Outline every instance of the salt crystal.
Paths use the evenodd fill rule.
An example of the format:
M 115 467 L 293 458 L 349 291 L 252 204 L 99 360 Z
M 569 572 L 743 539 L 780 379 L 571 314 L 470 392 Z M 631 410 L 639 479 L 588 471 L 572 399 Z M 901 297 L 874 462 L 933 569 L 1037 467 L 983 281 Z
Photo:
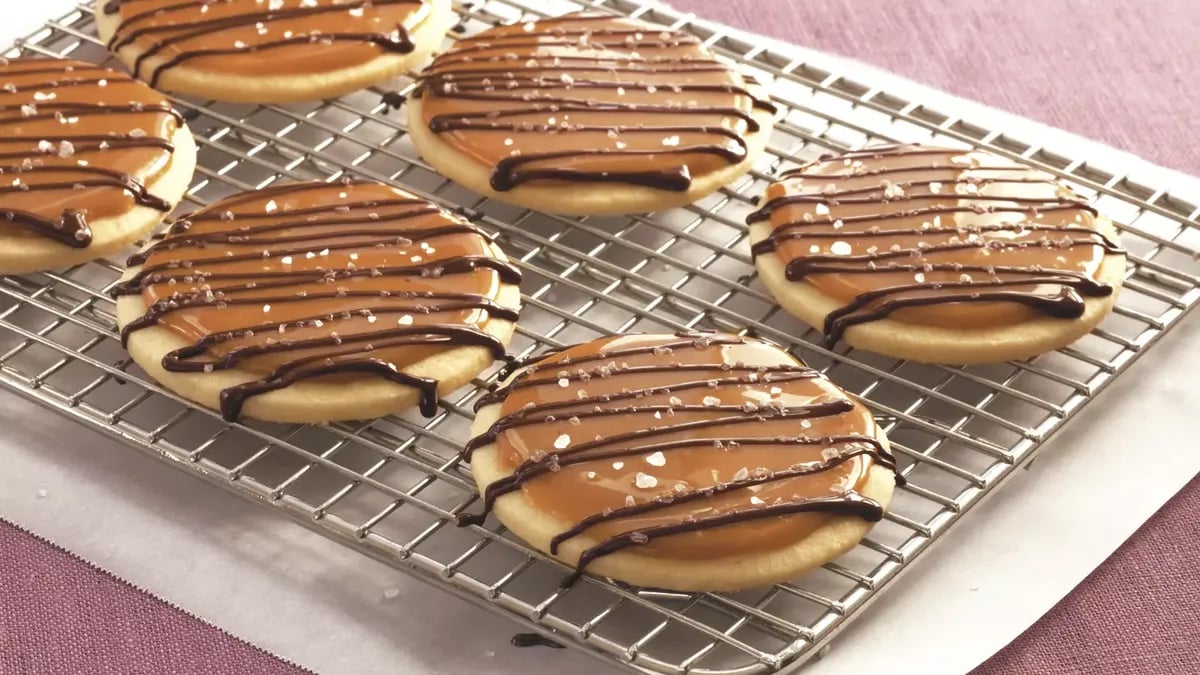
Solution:
M 635 485 L 641 489 L 647 489 L 656 487 L 658 482 L 654 476 L 639 472 L 635 477 Z
M 741 481 L 747 479 L 749 476 L 749 469 L 746 467 L 742 467 L 733 475 L 732 480 L 737 481 Z
M 636 505 L 636 499 L 631 495 L 626 495 L 625 500 L 625 507 L 632 507 Z
M 645 461 L 652 466 L 661 467 L 666 465 L 666 459 L 664 453 L 660 451 L 656 451 L 645 458 Z
M 705 406 L 717 406 L 721 404 L 721 400 L 717 397 L 713 396 L 706 396 L 701 400 Z
M 643 533 L 639 532 L 633 532 L 628 535 L 630 539 L 633 543 L 640 544 L 646 544 L 649 540 L 648 536 Z

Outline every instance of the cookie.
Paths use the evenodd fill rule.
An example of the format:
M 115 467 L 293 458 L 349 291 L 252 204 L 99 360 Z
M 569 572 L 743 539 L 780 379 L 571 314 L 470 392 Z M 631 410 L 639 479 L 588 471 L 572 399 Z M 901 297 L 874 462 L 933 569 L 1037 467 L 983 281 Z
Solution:
M 738 590 L 784 581 L 833 559 L 855 546 L 883 514 L 898 479 L 885 435 L 866 409 L 817 372 L 773 344 L 752 338 L 708 333 L 633 335 L 605 338 L 540 356 L 518 366 L 499 388 L 479 401 L 473 439 L 464 449 L 484 500 L 483 512 L 460 517 L 462 523 L 480 523 L 491 511 L 508 528 L 535 547 L 585 572 L 644 586 L 694 591 Z
M 62 269 L 115 253 L 151 232 L 182 198 L 191 179 L 197 158 L 194 140 L 178 113 L 157 92 L 121 73 L 80 61 L 49 59 L 0 59 L 0 208 L 0 275 Z
M 826 347 L 842 340 L 852 346 L 889 356 L 923 362 L 970 364 L 1027 358 L 1068 345 L 1094 328 L 1112 309 L 1125 274 L 1125 257 L 1114 226 L 1076 193 L 1044 171 L 987 152 L 893 144 L 825 158 L 786 173 L 766 190 L 758 211 L 748 217 L 752 250 L 760 278 L 785 310 L 823 331 Z
M 160 239 L 135 256 L 116 291 L 120 334 L 134 360 L 153 378 L 185 398 L 220 411 L 230 422 L 244 416 L 268 421 L 313 423 L 372 418 L 418 406 L 427 417 L 436 414 L 438 396 L 460 388 L 504 353 L 519 311 L 519 272 L 485 233 L 463 218 L 398 189 L 378 183 L 348 181 L 283 184 L 230 197 L 180 220 Z
M 440 43 L 455 20 L 449 0 L 227 0 L 220 2 L 180 2 L 176 0 L 96 0 L 94 10 L 99 34 L 110 50 L 138 76 L 161 90 L 222 101 L 276 103 L 333 98 L 377 84 L 419 65 Z
M 692 203 L 745 174 L 766 145 L 775 110 L 759 87 L 708 51 L 695 36 L 628 18 L 588 14 L 571 15 L 497 27 L 460 40 L 425 69 L 407 111 L 411 139 L 426 161 L 442 174 L 479 193 L 514 204 L 550 212 L 587 215 L 647 212 Z

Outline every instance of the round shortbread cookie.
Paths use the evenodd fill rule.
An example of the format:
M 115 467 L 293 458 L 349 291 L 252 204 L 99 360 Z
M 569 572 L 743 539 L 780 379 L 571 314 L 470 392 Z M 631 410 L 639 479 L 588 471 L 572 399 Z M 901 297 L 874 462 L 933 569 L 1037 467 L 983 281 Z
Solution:
M 480 194 L 537 210 L 580 215 L 648 212 L 693 203 L 745 174 L 765 147 L 775 113 L 762 88 L 713 55 L 693 36 L 632 19 L 604 15 L 572 14 L 561 17 L 493 28 L 455 43 L 422 73 L 419 89 L 408 102 L 407 118 L 413 142 L 424 158 L 442 174 Z
M 1043 171 L 984 152 L 916 146 L 881 146 L 820 160 L 782 175 L 747 220 L 759 278 L 785 310 L 824 332 L 827 347 L 841 339 L 852 346 L 892 357 L 932 363 L 973 364 L 1028 358 L 1068 345 L 1088 333 L 1112 311 L 1127 269 L 1116 229 L 1068 187 Z
M 769 342 L 729 335 L 693 333 L 677 335 L 631 335 L 598 340 L 525 361 L 478 405 L 472 440 L 464 451 L 484 499 L 484 513 L 462 517 L 462 523 L 478 523 L 489 511 L 530 545 L 586 572 L 644 586 L 690 591 L 729 591 L 786 581 L 842 555 L 861 540 L 888 506 L 897 480 L 886 437 L 866 409 L 820 375 Z
M 279 103 L 334 98 L 380 83 L 420 65 L 439 45 L 456 20 L 449 0 L 383 0 L 340 2 L 329 0 L 272 0 L 270 8 L 256 0 L 231 0 L 221 3 L 181 3 L 174 0 L 96 0 L 94 7 L 98 32 L 107 45 L 137 76 L 166 91 L 224 101 L 260 103 Z
M 192 177 L 197 152 L 190 132 L 160 94 L 123 74 L 88 62 L 51 59 L 0 60 L 0 169 L 6 178 L 0 197 L 0 274 L 16 274 L 46 270 L 58 270 L 116 253 L 151 232 L 182 198 Z
M 429 417 L 436 413 L 438 397 L 463 386 L 502 355 L 518 318 L 520 274 L 487 235 L 464 219 L 398 189 L 376 182 L 284 184 L 227 198 L 176 223 L 164 237 L 133 258 L 118 290 L 117 319 L 131 356 L 149 375 L 184 398 L 221 411 L 229 421 L 243 416 L 270 421 L 315 423 L 377 417 L 417 406 Z

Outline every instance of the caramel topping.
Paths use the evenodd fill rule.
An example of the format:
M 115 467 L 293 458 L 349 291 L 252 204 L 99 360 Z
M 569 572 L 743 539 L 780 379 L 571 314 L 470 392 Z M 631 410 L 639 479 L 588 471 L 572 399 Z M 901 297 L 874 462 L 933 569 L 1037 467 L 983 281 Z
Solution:
M 143 317 L 123 327 L 122 337 L 150 325 L 163 325 L 192 344 L 165 355 L 162 367 L 172 372 L 208 372 L 230 368 L 261 375 L 260 379 L 222 391 L 221 406 L 226 419 L 237 419 L 246 398 L 303 380 L 371 374 L 422 390 L 421 412 L 431 417 L 436 411 L 437 382 L 399 372 L 420 359 L 457 346 L 487 346 L 497 358 L 505 352 L 503 344 L 483 330 L 492 317 L 515 322 L 518 312 L 495 302 L 502 285 L 519 283 L 520 274 L 513 266 L 494 257 L 488 236 L 466 220 L 398 189 L 374 182 L 284 184 L 231 197 L 178 221 L 163 238 L 128 262 L 143 269 L 117 289 L 117 294 L 141 294 L 148 307 Z
M 125 214 L 139 204 L 167 212 L 173 205 L 148 193 L 144 184 L 153 182 L 168 169 L 173 149 L 170 140 L 183 121 L 155 91 L 121 73 L 85 62 L 50 59 L 0 59 L 0 236 L 45 236 L 73 248 L 86 248 L 94 238 L 89 222 Z
M 882 516 L 882 506 L 858 493 L 873 463 L 893 469 L 896 464 L 877 439 L 872 415 L 816 371 L 808 368 L 774 345 L 751 338 L 705 333 L 673 335 L 632 335 L 601 339 L 542 357 L 521 368 L 510 384 L 480 400 L 479 407 L 500 402 L 499 420 L 485 433 L 469 442 L 464 452 L 495 442 L 500 462 L 513 473 L 489 486 L 484 495 L 484 514 L 462 518 L 467 523 L 480 522 L 500 495 L 518 491 L 545 514 L 575 524 L 554 538 L 551 550 L 582 533 L 601 542 L 583 553 L 577 566 L 581 572 L 594 558 L 635 545 L 647 555 L 680 559 L 702 558 L 783 548 L 803 538 L 837 514 L 853 514 L 875 522 Z
M 635 20 L 604 15 L 572 14 L 561 17 L 497 27 L 458 41 L 423 73 L 420 88 L 422 114 L 427 127 L 456 149 L 492 170 L 491 187 L 502 192 L 529 181 L 610 182 L 649 186 L 665 190 L 687 191 L 693 176 L 711 173 L 747 158 L 747 134 L 760 130 L 752 114 L 755 108 L 774 110 L 770 104 L 753 96 L 742 77 L 714 57 L 692 36 Z
M 408 33 L 427 17 L 428 5 L 420 0 L 222 0 L 198 2 L 185 0 L 109 0 L 102 9 L 108 15 L 119 13 L 121 22 L 107 45 L 113 52 L 133 43 L 142 51 L 133 66 L 134 75 L 147 78 L 154 87 L 165 70 L 183 64 L 218 73 L 266 76 L 284 76 L 329 72 L 364 64 L 385 52 L 410 53 L 414 48 Z M 162 58 L 162 63 L 144 73 L 144 65 L 149 58 Z
M 1084 297 L 1110 296 L 1114 288 L 1096 278 L 1105 255 L 1124 253 L 1117 243 L 1096 229 L 1096 211 L 1070 189 L 1045 172 L 983 152 L 913 146 L 885 146 L 825 158 L 787 173 L 767 189 L 763 207 L 748 217 L 748 223 L 769 218 L 773 233 L 753 247 L 754 256 L 775 253 L 786 266 L 787 279 L 804 283 L 845 304 L 827 316 L 824 328 L 828 344 L 834 344 L 849 326 L 886 317 L 911 324 L 979 328 L 1011 325 L 1043 314 L 1076 319 L 1085 311 Z

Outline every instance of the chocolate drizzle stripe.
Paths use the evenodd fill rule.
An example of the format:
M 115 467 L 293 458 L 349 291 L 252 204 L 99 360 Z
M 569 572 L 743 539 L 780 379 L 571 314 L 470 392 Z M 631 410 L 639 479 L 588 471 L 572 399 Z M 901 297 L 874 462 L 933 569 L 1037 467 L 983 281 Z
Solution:
M 38 102 L 33 106 L 38 112 L 32 115 L 27 114 L 21 106 L 0 105 L 0 112 L 19 112 L 19 116 L 0 118 L 0 124 L 11 124 L 43 119 L 57 118 L 60 113 L 66 116 L 79 116 L 93 114 L 102 114 L 107 115 L 161 113 L 171 115 L 180 126 L 183 122 L 182 115 L 166 104 L 136 104 L 117 105 L 76 102 Z M 39 111 L 52 110 L 52 113 L 43 113 Z
M 869 285 L 824 319 L 825 342 L 830 346 L 843 336 L 848 327 L 885 318 L 897 310 L 954 303 L 1013 303 L 1030 307 L 1052 317 L 1077 318 L 1086 310 L 1085 297 L 1104 297 L 1112 294 L 1113 287 L 1077 270 L 1062 268 L 1046 250 L 1058 252 L 1058 259 L 1097 247 L 1112 256 L 1125 253 L 1117 241 L 1081 217 L 1097 217 L 1097 210 L 1047 174 L 1025 166 L 991 166 L 996 157 L 948 149 L 896 145 L 828 157 L 784 174 L 760 208 L 747 217 L 748 225 L 769 218 L 773 231 L 751 247 L 753 257 L 781 252 L 781 246 L 793 246 L 784 262 L 786 278 L 797 282 L 829 274 L 851 277 L 911 273 L 915 283 L 880 282 Z M 963 256 L 979 250 L 1007 256 L 996 264 L 981 264 Z M 972 223 L 972 215 L 1012 214 L 1017 222 Z M 1040 196 L 1014 191 L 1026 186 L 1057 187 L 1055 196 Z M 919 227 L 885 227 L 888 220 L 930 218 Z M 915 174 L 905 181 L 873 183 L 874 177 L 901 172 Z M 968 213 L 963 219 L 942 223 L 937 216 Z M 812 241 L 807 254 L 795 255 L 797 243 Z M 987 172 L 1018 171 L 1026 175 L 994 177 Z M 853 247 L 858 240 L 870 245 L 864 251 Z M 830 166 L 842 169 L 838 174 L 823 173 Z M 974 187 L 965 194 L 958 187 L 965 184 Z M 982 186 L 992 187 L 988 194 L 978 193 Z M 1028 260 L 1030 264 L 1013 264 L 1012 260 Z
M 960 170 L 965 167 L 952 167 L 936 164 L 888 167 L 865 169 L 858 169 L 852 174 L 810 174 L 816 167 L 824 162 L 820 161 L 785 171 L 779 174 L 779 180 L 794 178 L 808 178 L 825 182 L 835 182 L 870 176 L 882 176 L 907 173 L 925 173 L 933 171 L 945 171 Z M 981 172 L 1009 172 L 1030 173 L 1029 166 L 1016 165 L 988 166 L 983 164 L 971 170 Z M 1045 182 L 1055 182 L 1049 179 Z
M 747 129 L 752 132 L 759 130 L 760 126 L 753 116 L 744 110 L 736 108 L 673 109 L 636 104 L 597 103 L 593 105 L 582 103 L 567 105 L 554 103 L 548 107 L 538 105 L 532 108 L 492 110 L 485 113 L 451 113 L 435 116 L 430 119 L 430 128 L 434 131 L 447 131 L 472 128 L 469 123 L 464 125 L 461 120 L 492 119 L 544 114 L 549 111 L 564 112 L 607 111 L 655 115 L 704 115 L 719 114 L 740 119 L 747 123 Z M 614 125 L 609 128 L 615 131 L 638 128 L 637 126 L 621 125 Z M 545 125 L 531 125 L 529 130 L 534 131 Z
M 875 456 L 881 448 L 877 440 L 866 436 L 855 436 L 842 439 L 826 438 L 815 439 L 799 438 L 778 440 L 778 444 L 820 444 L 830 446 L 852 442 L 867 443 L 873 446 L 874 450 L 855 450 L 839 454 L 830 460 L 801 463 L 789 469 L 780 470 L 753 477 L 716 484 L 709 488 L 681 494 L 660 497 L 629 507 L 615 509 L 610 512 L 597 514 L 581 521 L 571 528 L 553 537 L 550 543 L 550 550 L 553 555 L 563 542 L 580 535 L 597 524 L 635 515 L 644 514 L 679 504 L 710 498 L 715 495 L 773 482 L 827 471 L 855 457 L 866 455 Z M 761 445 L 764 441 L 756 440 L 745 444 Z
M 491 188 L 502 193 L 526 183 L 549 181 L 629 184 L 677 192 L 689 190 L 696 170 L 706 173 L 746 160 L 749 134 L 760 130 L 753 110 L 774 111 L 774 106 L 743 85 L 743 80 L 708 54 L 697 38 L 633 20 L 583 14 L 496 28 L 460 41 L 454 49 L 438 57 L 422 75 L 418 87 L 427 127 L 492 167 Z M 662 102 L 629 102 L 621 99 L 631 90 L 656 95 Z M 613 123 L 589 121 L 585 115 L 611 111 Z M 507 132 L 503 149 L 481 134 Z M 495 121 L 498 117 L 520 117 L 522 122 L 508 126 Z M 643 124 L 642 116 L 668 120 L 657 124 Z M 609 138 L 598 143 L 591 137 L 603 131 Z M 672 77 L 671 83 L 655 78 Z
M 475 257 L 464 257 L 458 259 L 433 262 L 421 265 L 400 267 L 380 267 L 332 272 L 313 271 L 293 272 L 274 287 L 312 284 L 328 279 L 333 281 L 369 277 L 406 276 L 435 277 L 475 271 L 479 269 L 491 269 L 499 273 L 502 279 L 508 283 L 518 283 L 520 278 L 520 272 L 509 263 L 485 256 Z M 171 278 L 187 277 L 205 281 L 236 279 L 276 279 L 280 274 L 271 272 L 238 272 L 234 273 L 188 272 L 190 267 L 183 268 L 183 273 L 178 273 L 178 268 L 171 268 L 167 263 L 160 266 L 146 266 L 130 279 L 114 287 L 112 293 L 117 296 L 140 293 L 146 286 L 165 282 Z M 234 256 L 204 261 L 215 264 L 263 259 L 261 254 L 257 256 Z M 240 290 L 251 290 L 272 287 L 253 282 L 252 286 L 243 285 Z M 340 246 L 331 244 L 329 250 L 352 249 L 355 245 L 348 243 Z
M 786 229 L 805 226 L 815 223 L 825 223 L 832 226 L 838 220 L 844 224 L 882 221 L 891 219 L 917 217 L 929 215 L 933 216 L 958 213 L 991 214 L 1028 214 L 1031 208 L 985 206 L 975 205 L 972 206 L 938 206 L 898 210 L 883 213 L 852 216 L 846 216 L 839 218 L 815 218 L 811 221 L 789 221 L 779 224 L 775 229 Z M 1042 203 L 1035 210 L 1040 213 L 1063 211 L 1079 211 L 1092 212 L 1094 208 L 1071 204 Z M 748 215 L 746 223 L 750 224 L 763 220 L 774 208 L 769 204 L 763 208 Z M 831 236 L 837 236 L 835 231 Z
M 95 64 L 73 61 L 71 66 L 67 68 L 57 66 L 42 68 L 41 63 L 56 63 L 56 60 L 48 59 L 12 59 L 5 68 L 6 74 L 23 76 L 34 74 L 50 74 L 73 73 L 95 71 L 108 71 L 102 66 Z M 27 64 L 32 64 L 33 68 L 20 68 Z
M 66 60 L 30 59 L 0 63 L 0 80 L 6 83 L 0 94 L 0 159 L 10 163 L 0 169 L 7 177 L 0 189 L 6 203 L 0 207 L 0 219 L 71 248 L 84 249 L 91 245 L 94 234 L 88 219 L 120 216 L 131 207 L 122 205 L 114 193 L 125 193 L 134 205 L 167 212 L 172 205 L 149 192 L 142 180 L 113 166 L 130 166 L 129 153 L 143 153 L 145 166 L 151 166 L 157 152 L 173 154 L 174 148 L 169 130 L 161 136 L 154 132 L 163 126 L 165 116 L 181 126 L 183 118 L 146 86 L 124 75 L 92 64 Z M 68 207 L 51 213 L 46 206 L 66 203 Z M 79 198 L 73 200 L 63 194 L 80 190 Z M 64 99 L 81 96 L 91 100 L 77 102 Z M 110 103 L 111 97 L 128 102 Z M 138 121 L 147 128 L 132 128 Z
M 648 396 L 661 391 L 662 387 L 646 387 L 600 397 L 586 397 L 541 406 L 541 410 L 551 410 L 561 407 L 573 407 L 581 403 L 602 402 L 606 403 Z M 808 379 L 818 377 L 815 372 L 808 369 L 788 369 L 784 366 L 764 369 L 739 368 L 730 370 L 761 374 L 761 382 L 780 382 L 795 379 Z M 694 364 L 673 364 L 658 366 L 640 366 L 621 369 L 617 372 L 624 374 L 644 374 L 654 372 L 680 372 L 697 371 L 722 373 L 727 371 L 715 366 L 698 366 Z M 733 377 L 724 377 L 671 384 L 671 391 L 682 391 L 702 387 L 717 388 L 725 384 L 743 384 L 748 381 L 741 375 Z M 510 392 L 507 387 L 480 397 L 476 405 L 476 410 L 483 406 L 500 402 Z M 523 386 L 539 386 L 549 384 L 559 379 L 577 382 L 583 381 L 578 375 L 550 380 L 526 380 Z M 514 415 L 514 420 L 524 419 L 525 415 L 521 413 Z
M 641 73 L 652 72 L 657 75 L 662 74 L 700 72 L 726 72 L 728 67 L 718 61 L 697 59 L 684 61 L 679 59 L 610 59 L 576 56 L 563 56 L 557 55 L 551 58 L 551 69 L 558 73 L 595 72 L 614 74 L 619 73 Z M 483 80 L 495 75 L 494 69 L 468 68 L 455 68 L 453 72 L 455 82 L 461 82 L 465 80 Z M 473 60 L 453 59 L 445 59 L 440 62 L 442 68 L 463 63 L 473 63 Z M 654 66 L 652 71 L 638 67 L 633 65 Z M 673 68 L 661 68 L 662 64 L 685 67 Z M 563 65 L 562 62 L 573 63 L 580 62 L 585 65 Z M 621 67 L 626 63 L 630 67 Z
M 236 196 L 189 216 L 129 263 L 143 268 L 113 290 L 115 295 L 143 294 L 147 307 L 143 315 L 122 328 L 122 340 L 145 328 L 157 324 L 210 326 L 199 312 L 209 311 L 222 328 L 205 327 L 202 336 L 163 357 L 162 367 L 171 372 L 207 372 L 236 369 L 262 376 L 221 392 L 221 411 L 228 420 L 236 419 L 249 398 L 311 379 L 347 373 L 375 375 L 419 390 L 422 413 L 436 413 L 438 381 L 404 374 L 405 363 L 392 361 L 402 348 L 485 347 L 496 359 L 504 354 L 503 344 L 477 323 L 494 318 L 516 322 L 518 312 L 472 290 L 482 272 L 511 285 L 520 281 L 520 272 L 509 263 L 471 250 L 490 252 L 490 239 L 473 225 L 435 207 L 380 184 L 346 180 L 337 184 L 315 183 L 287 184 Z M 258 267 L 257 261 L 274 261 L 289 255 L 310 261 L 321 248 L 322 268 Z M 381 264 L 409 250 L 432 259 L 413 265 Z M 390 277 L 418 277 L 433 290 L 410 290 L 387 281 Z M 266 314 L 274 305 L 285 319 L 272 321 Z M 207 252 L 210 246 L 228 254 L 217 258 Z M 269 367 L 254 366 L 260 358 L 271 358 Z
M 851 492 L 841 496 L 819 497 L 796 501 L 761 506 L 688 521 L 645 528 L 611 537 L 586 550 L 580 555 L 575 572 L 563 580 L 562 587 L 569 587 L 582 575 L 587 566 L 597 558 L 631 547 L 645 544 L 663 537 L 706 529 L 710 529 L 774 517 L 802 513 L 825 512 L 843 515 L 853 515 L 870 522 L 876 522 L 883 518 L 883 506 L 874 500 Z
M 565 420 L 571 424 L 563 429 L 609 430 L 592 440 L 555 443 L 555 450 L 526 457 L 506 475 L 485 488 L 481 513 L 459 515 L 459 525 L 482 524 L 499 498 L 567 467 L 617 465 L 638 457 L 663 456 L 654 466 L 671 466 L 670 453 L 715 448 L 731 452 L 770 448 L 779 453 L 795 447 L 823 447 L 821 460 L 803 461 L 783 469 L 743 472 L 707 487 L 676 487 L 642 502 L 629 497 L 624 505 L 586 516 L 552 538 L 548 552 L 556 555 L 561 544 L 600 525 L 767 484 L 829 471 L 857 457 L 896 471 L 895 461 L 875 436 L 858 433 L 827 435 L 755 435 L 753 425 L 774 420 L 810 420 L 832 418 L 854 411 L 856 403 L 845 397 L 828 398 L 797 407 L 735 405 L 717 401 L 700 405 L 680 402 L 674 394 L 702 388 L 729 395 L 746 387 L 779 390 L 790 382 L 825 379 L 819 372 L 798 364 L 733 365 L 722 362 L 721 349 L 762 342 L 736 336 L 689 333 L 674 336 L 651 336 L 648 342 L 631 347 L 557 350 L 515 364 L 516 373 L 507 384 L 481 399 L 477 407 L 506 403 L 509 398 L 526 389 L 543 388 L 537 402 L 514 408 L 502 407 L 500 415 L 487 430 L 467 443 L 462 454 L 468 459 L 475 448 L 504 442 L 506 432 L 516 433 Z M 882 517 L 882 506 L 850 490 L 838 495 L 799 497 L 771 504 L 757 502 L 715 515 L 641 527 L 609 536 L 583 552 L 567 584 L 573 582 L 595 558 L 659 538 L 795 513 L 816 512 L 855 515 L 873 521 Z M 661 384 L 621 387 L 619 391 L 572 398 L 573 383 L 611 382 L 610 388 L 621 385 L 614 380 L 680 372 L 679 379 Z M 671 363 L 672 355 L 681 350 L 694 355 L 713 354 L 715 361 Z M 694 381 L 690 376 L 703 372 L 715 376 Z M 697 432 L 729 428 L 713 437 Z M 687 421 L 670 421 L 677 414 L 689 416 Z M 604 418 L 604 427 L 588 423 Z M 684 436 L 659 441 L 662 435 Z M 658 397 L 655 401 L 639 402 L 647 397 Z

